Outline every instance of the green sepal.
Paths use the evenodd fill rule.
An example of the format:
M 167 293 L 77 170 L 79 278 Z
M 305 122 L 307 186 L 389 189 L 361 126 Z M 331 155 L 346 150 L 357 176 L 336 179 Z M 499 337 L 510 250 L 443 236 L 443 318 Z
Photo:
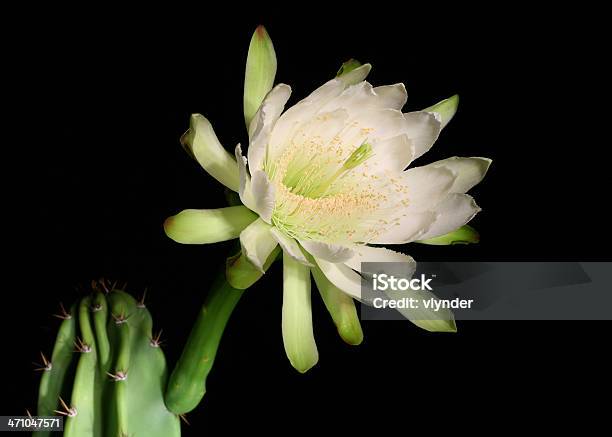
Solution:
M 456 230 L 444 235 L 424 240 L 420 240 L 414 241 L 417 243 L 431 245 L 448 245 L 469 244 L 478 243 L 480 239 L 479 233 L 475 229 L 468 225 L 464 225 Z
M 459 99 L 459 95 L 456 94 L 433 105 L 427 108 L 423 109 L 424 112 L 430 112 L 438 114 L 442 129 L 449 123 L 456 113 L 458 107 Z
M 354 70 L 362 65 L 361 62 L 355 59 L 349 59 L 349 60 L 343 63 L 338 71 L 336 75 L 336 77 L 340 77 Z
M 255 31 L 250 42 L 247 58 L 245 74 L 244 93 L 244 115 L 247 129 L 248 131 L 251 122 L 268 92 L 272 89 L 277 69 L 277 60 L 273 44 L 264 26 L 260 25 Z
M 226 277 L 229 284 L 236 289 L 246 289 L 250 287 L 259 280 L 272 264 L 279 256 L 282 252 L 280 246 L 276 246 L 272 252 L 271 252 L 263 266 L 263 271 L 259 270 L 255 265 L 249 261 L 242 251 L 239 252 L 235 255 L 227 258 L 226 263 Z

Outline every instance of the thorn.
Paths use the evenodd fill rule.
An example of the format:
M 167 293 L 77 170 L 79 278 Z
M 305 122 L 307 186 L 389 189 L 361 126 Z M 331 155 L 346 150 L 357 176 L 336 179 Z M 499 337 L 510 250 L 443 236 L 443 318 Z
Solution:
M 60 314 L 53 314 L 54 317 L 64 320 L 68 320 L 72 318 L 71 314 L 67 311 L 66 310 L 61 301 L 60 304 Z
M 110 291 L 108 287 L 107 282 L 104 278 L 101 278 L 99 281 L 99 282 L 103 289 L 106 295 L 107 294 L 110 292 Z
M 70 417 L 73 417 L 77 415 L 77 409 L 73 407 L 69 407 L 60 396 L 59 399 L 63 410 L 54 410 L 54 412 L 58 414 L 63 415 Z
M 163 331 L 161 328 L 160 330 L 157 334 L 152 336 L 150 339 L 150 346 L 154 347 L 159 348 L 163 342 L 161 339 L 161 336 Z
M 125 314 L 124 309 L 122 309 L 122 311 L 119 315 L 111 314 L 111 315 L 114 320 L 116 325 L 118 325 L 126 323 L 130 316 Z
M 111 285 L 111 291 L 114 291 L 115 290 L 117 285 L 117 281 L 114 281 Z
M 34 370 L 37 371 L 48 371 L 52 370 L 52 365 L 51 361 L 48 360 L 42 351 L 41 350 L 40 355 L 42 360 L 42 364 L 36 362 L 32 363 L 36 366 Z
M 94 312 L 98 312 L 102 310 L 102 304 L 100 303 L 96 303 L 91 306 L 91 311 Z
M 187 425 L 191 425 L 190 424 L 186 417 L 186 413 L 182 413 L 184 414 L 179 414 L 180 419 L 186 423 Z
M 78 337 L 77 337 L 74 343 L 75 347 L 75 352 L 86 353 L 88 353 L 92 351 L 92 349 L 90 345 L 86 344 L 83 340 Z
M 127 289 L 128 282 L 126 280 L 123 284 L 121 289 L 124 291 L 128 290 Z
M 127 379 L 128 372 L 127 371 L 117 371 L 115 374 L 108 372 L 105 373 L 115 382 L 123 381 Z
M 139 301 L 138 301 L 136 306 L 139 308 L 146 308 L 145 301 L 148 289 L 149 288 L 145 288 L 143 293 L 142 296 Z
M 28 417 L 28 418 L 32 419 L 32 416 L 29 410 L 29 409 L 26 408 L 26 414 Z
M 99 287 L 98 288 L 98 284 L 95 280 L 91 280 L 91 287 L 93 291 L 97 291 Z

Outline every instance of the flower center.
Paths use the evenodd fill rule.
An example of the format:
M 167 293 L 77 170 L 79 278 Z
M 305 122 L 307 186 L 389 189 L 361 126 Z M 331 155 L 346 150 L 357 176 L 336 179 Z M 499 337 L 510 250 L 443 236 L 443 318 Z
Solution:
M 376 187 L 377 181 L 381 177 L 374 174 L 368 166 L 368 161 L 374 154 L 372 145 L 365 141 L 351 151 L 342 145 L 341 141 L 332 141 L 324 145 L 315 138 L 310 138 L 302 144 L 292 144 L 271 167 L 267 173 L 276 186 L 276 203 L 272 218 L 274 225 L 289 236 L 299 239 L 310 239 L 341 243 L 366 241 L 372 238 L 377 231 L 379 223 L 374 223 L 371 218 L 376 216 L 382 205 L 388 202 L 387 194 Z

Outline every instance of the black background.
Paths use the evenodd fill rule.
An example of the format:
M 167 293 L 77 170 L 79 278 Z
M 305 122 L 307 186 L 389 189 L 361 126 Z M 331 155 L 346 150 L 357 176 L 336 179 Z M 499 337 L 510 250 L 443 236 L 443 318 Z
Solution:
M 35 405 L 38 376 L 30 370 L 39 350 L 50 352 L 58 323 L 51 316 L 60 301 L 71 303 L 91 279 L 103 277 L 128 282 L 128 289 L 136 294 L 149 287 L 149 305 L 157 326 L 163 328 L 168 361 L 176 359 L 216 269 L 223 262 L 230 245 L 181 246 L 165 238 L 161 224 L 166 217 L 186 208 L 224 207 L 223 188 L 184 153 L 178 141 L 194 111 L 206 115 L 226 149 L 247 141 L 242 112 L 242 85 L 248 41 L 257 23 L 265 24 L 274 42 L 279 64 L 277 80 L 293 86 L 293 103 L 333 76 L 341 63 L 351 57 L 374 64 L 368 80 L 375 84 L 405 82 L 410 97 L 405 110 L 416 110 L 459 92 L 459 112 L 421 164 L 454 155 L 491 157 L 494 161 L 486 180 L 472 192 L 483 210 L 472 223 L 483 236 L 479 245 L 450 247 L 403 246 L 416 260 L 525 260 L 610 261 L 606 186 L 606 172 L 597 168 L 605 146 L 596 140 L 595 108 L 578 101 L 588 84 L 599 79 L 589 71 L 589 45 L 599 37 L 589 30 L 579 33 L 568 23 L 585 21 L 576 11 L 519 9 L 511 8 L 420 11 L 407 7 L 361 9 L 331 17 L 325 9 L 304 14 L 290 9 L 231 18 L 189 8 L 177 14 L 164 11 L 69 11 L 61 17 L 28 17 L 13 35 L 15 86 L 20 101 L 11 112 L 26 125 L 5 149 L 5 256 L 3 326 L 5 381 L 0 385 L 6 406 L 1 414 L 19 414 Z M 364 322 L 365 342 L 357 348 L 342 344 L 319 298 L 313 297 L 315 332 L 320 354 L 319 365 L 303 376 L 290 367 L 283 350 L 280 325 L 282 275 L 278 264 L 242 298 L 226 330 L 203 404 L 189 416 L 187 435 L 219 435 L 247 425 L 254 431 L 274 429 L 287 419 L 290 429 L 322 429 L 324 421 L 344 431 L 368 425 L 408 428 L 433 413 L 448 420 L 460 409 L 470 414 L 461 420 L 479 422 L 484 415 L 509 424 L 515 415 L 537 414 L 542 405 L 574 405 L 573 389 L 604 389 L 602 347 L 609 339 L 609 322 L 459 322 L 458 334 L 430 334 L 404 322 Z

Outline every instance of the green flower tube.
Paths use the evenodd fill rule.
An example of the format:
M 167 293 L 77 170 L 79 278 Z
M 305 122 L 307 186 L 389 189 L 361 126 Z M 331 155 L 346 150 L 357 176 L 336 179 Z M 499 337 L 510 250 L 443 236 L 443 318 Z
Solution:
M 244 291 L 232 287 L 225 278 L 225 272 L 222 272 L 215 281 L 207 298 L 202 306 L 182 354 L 170 377 L 165 396 L 165 402 L 168 409 L 176 414 L 184 414 L 194 409 L 202 399 L 206 391 L 205 385 L 207 377 L 213 365 L 219 343 L 228 320 Z

